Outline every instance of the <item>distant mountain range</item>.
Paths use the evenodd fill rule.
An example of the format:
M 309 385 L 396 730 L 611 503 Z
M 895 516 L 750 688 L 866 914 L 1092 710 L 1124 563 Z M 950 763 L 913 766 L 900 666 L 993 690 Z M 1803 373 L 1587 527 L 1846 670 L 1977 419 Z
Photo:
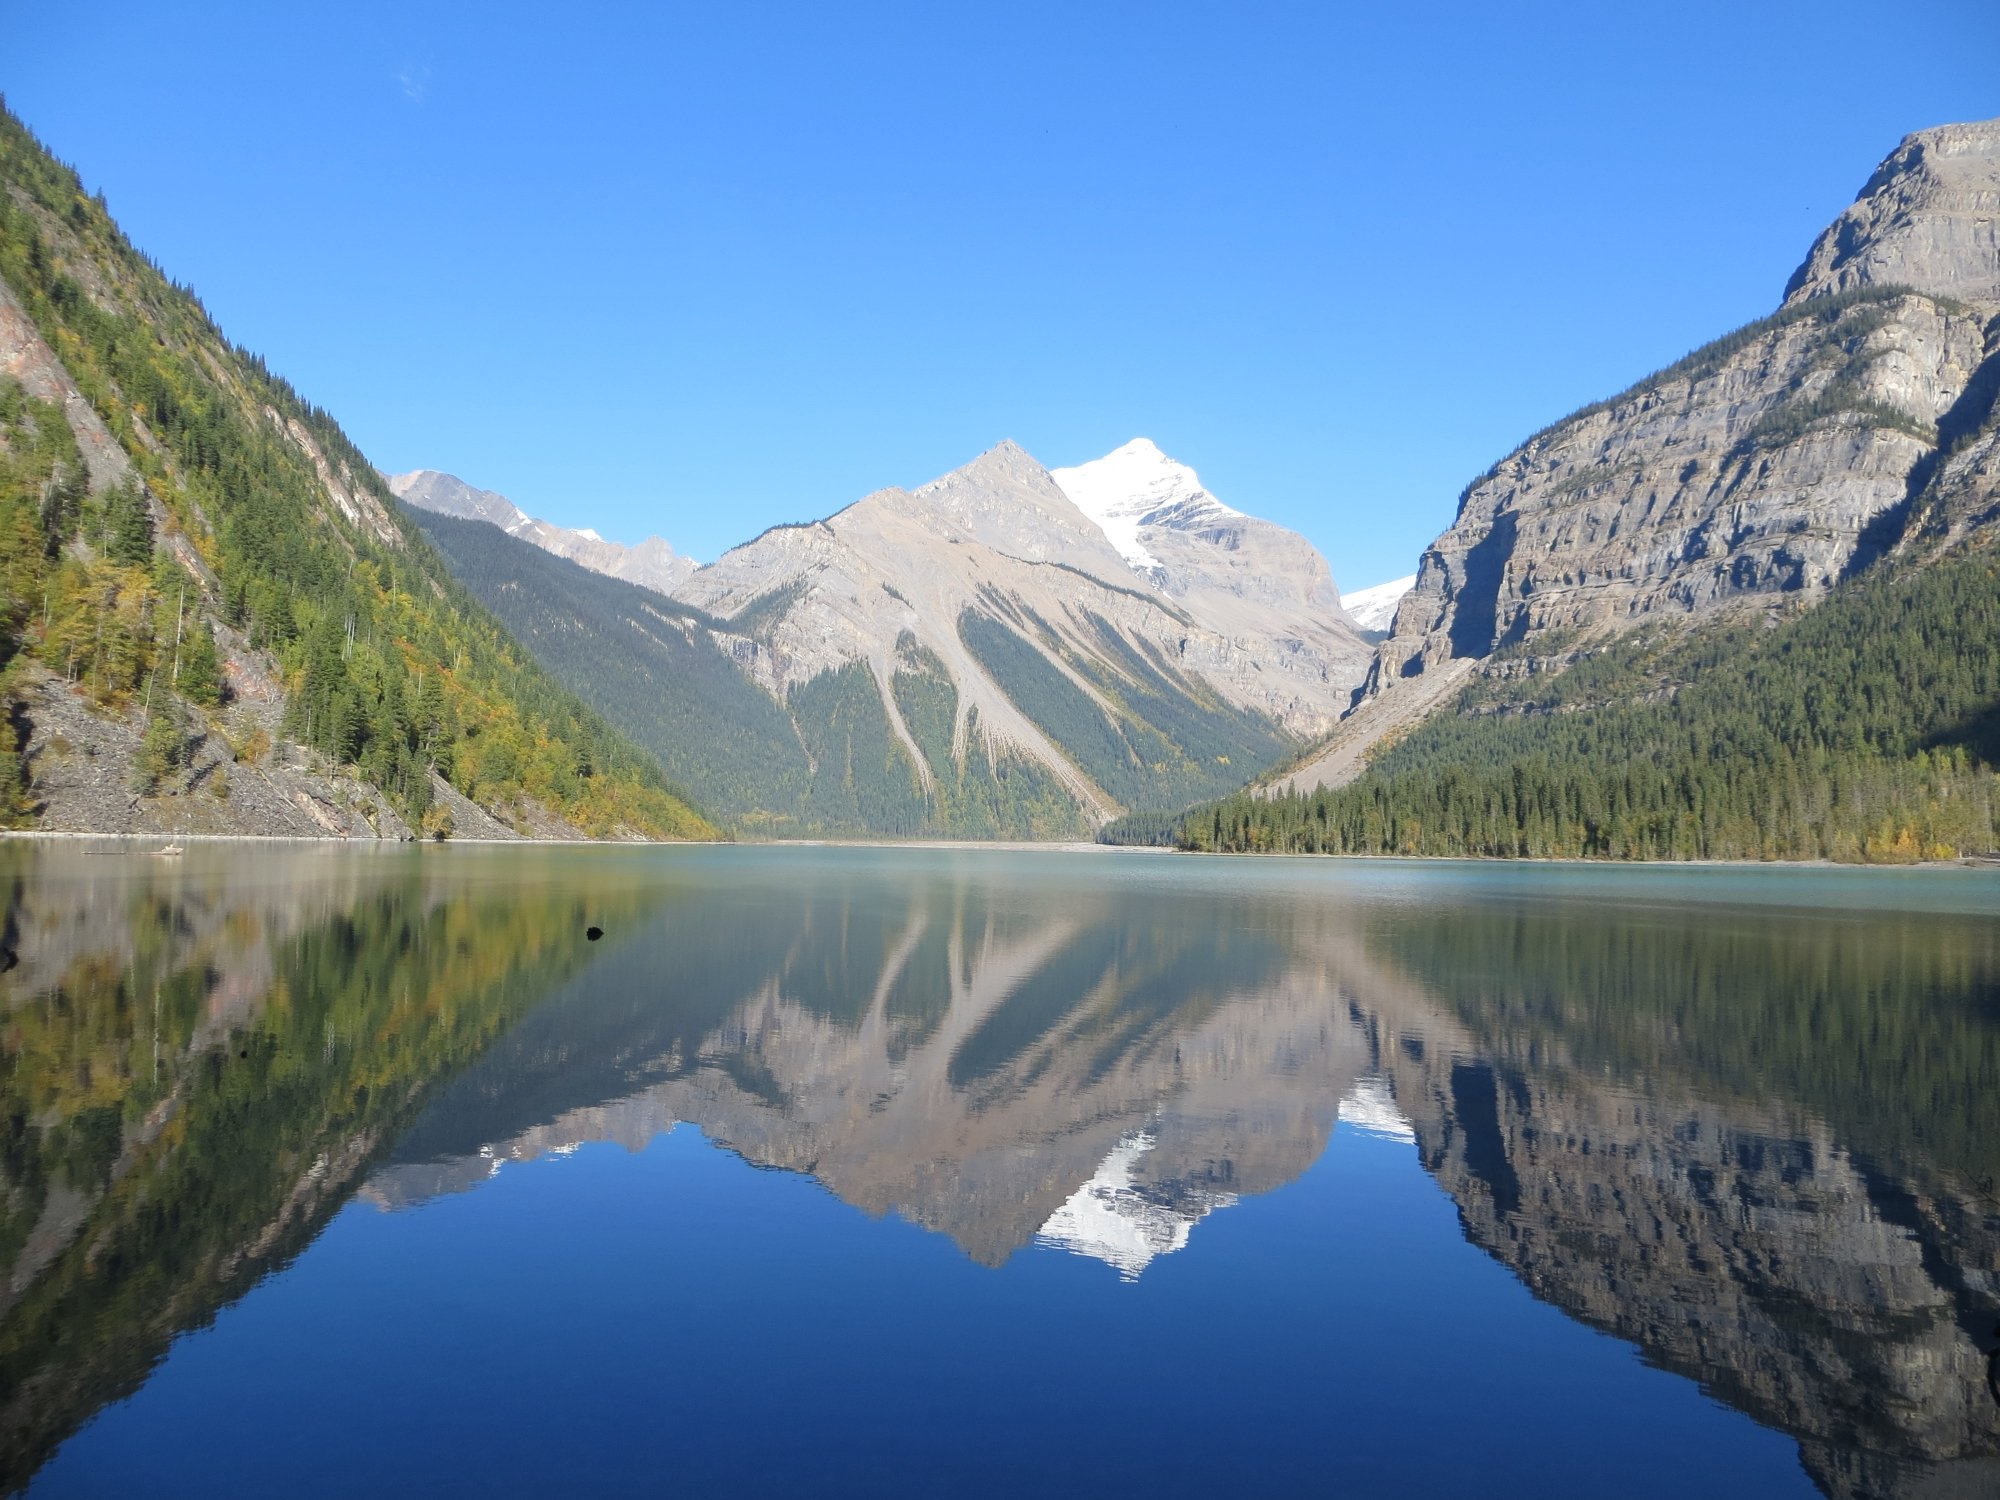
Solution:
M 1009 444 L 916 491 L 884 490 L 811 525 L 779 527 L 663 585 L 677 602 L 606 599 L 600 590 L 426 521 L 462 576 L 553 668 L 740 828 L 1044 838 L 1076 835 L 1122 813 L 1115 838 L 1176 836 L 1197 847 L 1567 855 L 1937 858 L 2000 846 L 2000 600 L 1982 567 L 2000 500 L 2000 121 L 1918 131 L 1886 159 L 1792 277 L 1778 310 L 1535 434 L 1472 483 L 1414 575 L 1340 597 L 1324 562 L 1301 538 L 1228 506 L 1143 438 L 1088 464 L 1049 471 Z M 629 565 L 527 523 L 508 505 L 502 526 L 609 572 Z M 583 596 L 626 623 L 589 625 Z M 435 482 L 411 500 L 444 504 Z
M 1092 463 L 1052 472 L 1009 442 L 917 490 L 881 489 L 817 522 L 775 527 L 698 569 L 656 542 L 652 592 L 638 588 L 639 552 L 531 520 L 504 498 L 427 470 L 391 481 L 462 578 L 550 668 L 653 754 L 702 802 L 749 831 L 1085 837 L 1105 818 L 1132 809 L 1170 809 L 1232 788 L 1338 721 L 1370 665 L 1371 647 L 1345 612 L 1326 561 L 1301 536 L 1220 503 L 1189 469 L 1141 438 Z M 556 568 L 536 548 L 583 566 Z
M 697 566 L 692 560 L 678 555 L 666 541 L 653 536 L 633 546 L 607 541 L 592 529 L 570 530 L 531 517 L 496 492 L 476 489 L 453 476 L 433 470 L 419 470 L 384 478 L 392 493 L 409 504 L 439 514 L 489 522 L 516 537 L 598 572 L 670 594 L 680 587 Z

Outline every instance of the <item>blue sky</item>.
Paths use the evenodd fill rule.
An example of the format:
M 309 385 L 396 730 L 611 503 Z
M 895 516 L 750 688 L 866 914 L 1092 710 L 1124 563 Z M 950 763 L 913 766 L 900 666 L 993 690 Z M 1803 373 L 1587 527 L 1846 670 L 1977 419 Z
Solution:
M 447 468 L 550 519 L 629 539 L 656 532 L 703 559 L 775 522 L 824 514 L 880 485 L 920 483 L 1010 436 L 1051 466 L 1086 460 L 1140 433 L 1196 467 L 1219 498 L 1304 531 L 1350 589 L 1410 570 L 1469 479 L 1531 430 L 1771 308 L 1808 244 L 1908 129 L 2000 113 L 2000 7 L 1987 0 L 1936 0 L 1915 23 L 1878 4 L 1490 5 L 681 5 L 145 4 L 68 0 L 0 13 L 0 91 L 171 274 L 195 287 L 225 329 L 334 414 L 380 466 Z

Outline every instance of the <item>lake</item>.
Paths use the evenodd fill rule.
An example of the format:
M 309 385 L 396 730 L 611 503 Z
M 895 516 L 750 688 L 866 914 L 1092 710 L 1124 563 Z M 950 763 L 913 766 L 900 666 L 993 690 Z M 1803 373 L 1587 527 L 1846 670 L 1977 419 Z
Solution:
M 2000 872 L 1536 866 L 925 849 L 195 846 L 180 860 L 17 842 L 0 846 L 7 901 L 0 1012 L 0 1492 L 37 1496 L 718 1495 L 1965 1496 L 2000 1495 Z

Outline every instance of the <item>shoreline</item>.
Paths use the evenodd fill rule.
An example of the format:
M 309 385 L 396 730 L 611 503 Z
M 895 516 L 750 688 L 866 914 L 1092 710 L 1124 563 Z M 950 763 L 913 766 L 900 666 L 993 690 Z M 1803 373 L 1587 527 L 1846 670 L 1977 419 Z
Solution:
M 531 846 L 538 847 L 645 848 L 726 847 L 734 840 L 655 840 L 571 839 L 536 837 L 495 838 L 455 837 L 448 840 L 325 836 L 305 834 L 190 833 L 158 832 L 143 833 L 0 829 L 0 841 L 71 841 L 100 840 L 152 845 L 167 843 L 225 844 L 229 843 L 278 844 L 352 848 L 375 848 L 448 847 L 452 845 L 491 847 Z
M 1427 865 L 1470 864 L 1486 866 L 1568 867 L 1600 869 L 1841 870 L 1880 872 L 1904 870 L 2000 870 L 2000 856 L 1965 856 L 1954 860 L 1872 864 L 1817 860 L 1708 859 L 1704 860 L 1622 860 L 1470 855 L 1316 854 L 1294 852 L 1186 851 L 1158 845 L 1105 844 L 1078 840 L 1041 842 L 932 839 L 844 839 L 640 840 L 533 838 L 453 838 L 442 841 L 278 834 L 136 833 L 0 829 L 0 841 L 66 843 L 98 841 L 132 848 L 106 849 L 104 853 L 153 853 L 162 843 L 283 845 L 351 849 L 448 848 L 452 846 L 621 849 L 808 848 L 1166 856 L 1222 860 L 1348 863 L 1390 862 Z

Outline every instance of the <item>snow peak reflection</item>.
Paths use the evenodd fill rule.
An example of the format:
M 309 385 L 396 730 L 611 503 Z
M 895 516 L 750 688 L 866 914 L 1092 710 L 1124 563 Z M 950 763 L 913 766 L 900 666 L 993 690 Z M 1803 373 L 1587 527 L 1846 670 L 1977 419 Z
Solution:
M 2000 1456 L 1989 1337 L 1999 1309 L 1974 1272 L 2000 1254 L 1987 1143 L 2000 1136 L 1999 952 L 1978 875 L 1902 884 L 1876 876 L 1261 865 L 1117 856 L 840 850 L 192 851 L 173 866 L 0 846 L 20 967 L 6 978 L 6 1295 L 0 1330 L 8 1477 L 17 1485 L 107 1400 L 161 1386 L 222 1411 L 253 1396 L 256 1341 L 217 1321 L 203 1361 L 152 1372 L 171 1340 L 282 1271 L 294 1309 L 359 1285 L 300 1255 L 358 1190 L 340 1253 L 381 1242 L 416 1261 L 363 1261 L 368 1286 L 464 1286 L 422 1302 L 439 1350 L 479 1345 L 512 1303 L 568 1309 L 522 1352 L 582 1369 L 674 1342 L 700 1307 L 738 1308 L 741 1320 L 694 1365 L 722 1404 L 702 1419 L 735 1452 L 731 1411 L 787 1368 L 817 1380 L 857 1359 L 851 1298 L 866 1291 L 871 1341 L 985 1327 L 997 1369 L 1034 1351 L 1037 1382 L 990 1388 L 972 1365 L 880 1358 L 856 1394 L 1033 1422 L 1029 1391 L 1084 1401 L 1097 1328 L 1142 1341 L 1150 1307 L 1267 1414 L 1302 1390 L 1291 1349 L 1345 1396 L 1416 1403 L 1419 1379 L 1394 1355 L 1410 1323 L 1330 1296 L 1311 1266 L 1345 1264 L 1358 1298 L 1394 1264 L 1340 1262 L 1342 1231 L 1479 1266 L 1451 1315 L 1467 1331 L 1514 1326 L 1480 1246 L 1541 1298 L 1793 1439 L 1827 1494 L 1911 1494 L 1920 1480 L 1976 1486 Z M 200 1489 L 211 1444 L 130 1447 L 143 1400 L 97 1422 L 70 1450 L 100 1465 L 142 1450 Z M 809 1176 L 837 1198 L 787 1193 L 785 1176 L 660 1178 L 681 1123 L 750 1164 Z M 1587 1439 L 1629 1456 L 1673 1421 L 1678 1383 L 1633 1386 Z M 1372 1182 L 1436 1197 L 1419 1169 L 1450 1195 L 1454 1216 L 1392 1220 Z M 485 1420 L 444 1380 L 428 1425 Z M 421 1247 L 453 1223 L 487 1234 L 426 1262 Z M 374 1294 L 329 1312 L 384 1337 Z M 1305 1188 L 1359 1167 L 1350 1196 L 1322 1205 Z M 1247 1310 L 1269 1274 L 1286 1310 L 1275 1322 Z M 1553 1462 L 1569 1418 L 1549 1407 L 1545 1439 Z M 1368 1379 L 1355 1386 L 1323 1357 L 1334 1346 Z M 750 1361 L 732 1387 L 723 1347 Z

